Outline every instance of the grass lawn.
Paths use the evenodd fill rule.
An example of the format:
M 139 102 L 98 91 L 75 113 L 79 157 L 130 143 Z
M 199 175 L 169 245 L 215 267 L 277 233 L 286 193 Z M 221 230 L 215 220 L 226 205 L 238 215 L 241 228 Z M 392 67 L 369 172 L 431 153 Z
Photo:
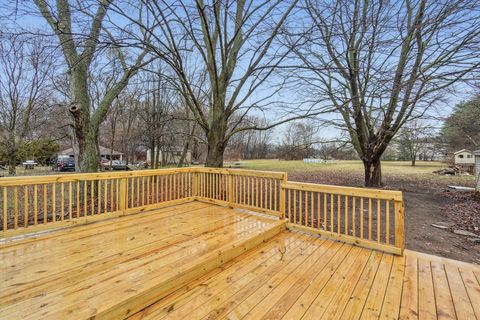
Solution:
M 310 174 L 321 177 L 323 172 L 326 176 L 338 175 L 341 176 L 354 176 L 357 185 L 361 179 L 363 179 L 364 170 L 362 162 L 358 160 L 341 160 L 330 163 L 305 163 L 301 160 L 295 161 L 271 160 L 243 160 L 241 164 L 244 164 L 246 169 L 278 171 L 285 171 L 292 174 L 292 178 L 296 177 L 300 174 L 306 175 Z M 444 185 L 451 184 L 474 187 L 474 176 L 445 176 L 432 173 L 434 171 L 447 167 L 447 164 L 441 162 L 417 161 L 416 166 L 411 166 L 410 161 L 382 161 L 382 173 L 387 186 L 389 180 L 395 180 L 400 179 L 405 181 L 414 180 L 415 182 L 424 181 L 428 183 L 435 183 Z

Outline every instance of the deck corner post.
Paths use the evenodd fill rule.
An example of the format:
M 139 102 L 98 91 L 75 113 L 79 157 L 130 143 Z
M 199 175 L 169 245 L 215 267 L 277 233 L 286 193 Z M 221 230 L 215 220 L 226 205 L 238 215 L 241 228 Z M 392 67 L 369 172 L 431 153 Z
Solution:
M 284 220 L 286 215 L 286 184 L 288 180 L 288 176 L 285 172 L 280 182 L 280 195 L 279 199 L 280 203 L 279 209 L 280 213 L 280 219 Z
M 399 248 L 401 250 L 401 254 L 403 255 L 405 238 L 404 237 L 404 204 L 403 200 L 401 201 L 395 201 L 394 204 L 394 209 L 395 215 L 394 219 L 395 221 L 395 246 Z

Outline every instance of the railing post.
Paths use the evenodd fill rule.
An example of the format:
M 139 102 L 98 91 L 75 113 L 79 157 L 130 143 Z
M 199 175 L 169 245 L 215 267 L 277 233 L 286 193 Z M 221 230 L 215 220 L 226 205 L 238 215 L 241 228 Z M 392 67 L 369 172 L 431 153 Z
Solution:
M 128 196 L 127 193 L 127 178 L 121 178 L 120 181 L 120 185 L 119 210 L 124 214 L 127 207 Z
M 280 219 L 285 219 L 286 209 L 286 187 L 285 187 L 288 180 L 288 176 L 287 173 L 285 173 L 280 182 L 280 196 L 279 198 L 280 204 L 279 208 L 280 212 Z
M 195 170 L 196 171 L 192 171 L 193 178 L 192 185 L 192 196 L 195 198 L 199 197 L 198 196 L 198 177 L 199 173 Z
M 234 182 L 233 175 L 230 173 L 228 173 L 228 193 L 227 198 L 229 203 L 229 207 L 232 208 L 233 208 L 234 202 L 234 185 L 233 180 Z
M 394 203 L 395 219 L 395 246 L 401 249 L 401 253 L 403 254 L 404 246 L 404 204 L 403 200 L 401 201 L 395 201 Z

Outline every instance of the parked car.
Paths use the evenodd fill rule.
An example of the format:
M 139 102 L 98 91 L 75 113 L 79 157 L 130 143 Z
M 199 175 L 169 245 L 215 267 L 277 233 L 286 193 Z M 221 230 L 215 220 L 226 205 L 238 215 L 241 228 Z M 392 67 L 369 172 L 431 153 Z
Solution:
M 52 161 L 52 170 L 61 172 L 64 171 L 75 171 L 75 162 L 74 158 L 70 157 L 58 157 Z
M 128 170 L 128 167 L 126 161 L 118 160 L 114 160 L 103 163 L 102 164 L 103 168 L 106 170 Z

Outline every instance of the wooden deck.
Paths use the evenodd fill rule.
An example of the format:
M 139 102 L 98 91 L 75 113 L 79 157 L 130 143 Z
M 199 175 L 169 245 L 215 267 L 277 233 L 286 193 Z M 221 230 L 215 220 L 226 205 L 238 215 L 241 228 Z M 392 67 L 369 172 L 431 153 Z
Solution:
M 285 231 L 285 221 L 206 203 L 195 201 L 168 207 L 59 230 L 0 245 L 0 319 L 84 319 L 95 318 L 120 319 L 248 319 L 480 319 L 480 266 L 407 251 L 402 257 L 297 231 Z
M 237 258 L 134 315 L 129 320 L 149 319 L 340 319 L 480 319 L 480 266 L 407 251 L 404 256 L 397 256 L 297 232 L 285 231 L 274 238 Z
M 279 233 L 284 227 L 284 222 L 245 213 L 239 211 L 200 202 L 187 203 L 81 226 L 59 230 L 32 238 L 0 245 L 0 319 L 87 319 L 93 317 L 115 319 L 121 319 L 147 306 L 186 283 L 195 279 Z

